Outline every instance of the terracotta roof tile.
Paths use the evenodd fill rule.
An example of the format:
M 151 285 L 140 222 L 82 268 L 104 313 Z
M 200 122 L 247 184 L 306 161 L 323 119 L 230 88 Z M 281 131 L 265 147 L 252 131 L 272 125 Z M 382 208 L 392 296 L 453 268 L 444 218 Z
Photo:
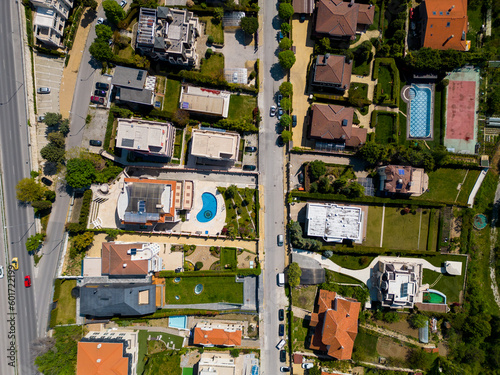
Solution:
M 326 34 L 332 37 L 343 38 L 347 37 L 352 39 L 355 36 L 358 25 L 372 25 L 374 17 L 374 7 L 369 5 L 353 3 L 340 0 L 318 0 L 317 7 L 315 31 L 318 34 Z
M 102 243 L 102 274 L 105 275 L 119 276 L 130 275 L 147 275 L 149 270 L 148 260 L 136 260 L 132 261 L 131 256 L 127 254 L 127 251 L 133 248 L 142 248 L 142 244 L 117 244 L 113 242 Z M 125 263 L 127 267 L 123 267 Z
M 120 343 L 90 342 L 78 342 L 77 365 L 77 375 L 128 375 L 128 370 L 129 358 L 123 356 L 124 350 L 124 344 Z
M 358 20 L 358 24 L 369 25 L 373 24 L 375 12 L 375 8 L 373 5 L 363 4 L 359 4 Z
M 352 70 L 352 61 L 348 63 L 346 61 L 346 57 L 339 55 L 318 55 L 316 62 L 314 73 L 314 83 L 325 83 L 337 85 L 341 88 L 348 90 L 349 88 Z
M 313 13 L 314 5 L 314 0 L 293 0 L 292 4 L 295 13 L 307 14 L 311 14 Z
M 218 329 L 204 330 L 198 327 L 195 327 L 194 332 L 193 344 L 197 345 L 201 345 L 208 346 L 206 345 L 223 346 L 241 346 L 242 331 L 238 330 L 230 332 L 223 329 Z

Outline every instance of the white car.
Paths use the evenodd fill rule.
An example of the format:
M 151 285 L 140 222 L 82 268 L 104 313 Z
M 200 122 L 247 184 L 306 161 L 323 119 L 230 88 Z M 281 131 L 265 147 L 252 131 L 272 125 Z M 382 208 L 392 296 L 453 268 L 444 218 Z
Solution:
M 303 363 L 302 366 L 303 369 L 310 369 L 314 367 L 314 364 L 312 363 Z
M 2 267 L 0 264 L 0 279 L 4 277 L 3 265 Z
M 37 93 L 40 94 L 49 94 L 51 92 L 50 88 L 46 87 L 41 87 L 37 89 Z
M 277 107 L 276 109 L 276 105 L 275 107 L 274 105 L 270 107 L 270 116 L 273 117 L 276 115 Z
M 126 0 L 122 0 L 120 4 L 121 7 L 124 8 L 126 6 L 127 2 Z
M 104 20 L 104 18 L 99 18 L 96 23 L 98 25 L 103 24 Z

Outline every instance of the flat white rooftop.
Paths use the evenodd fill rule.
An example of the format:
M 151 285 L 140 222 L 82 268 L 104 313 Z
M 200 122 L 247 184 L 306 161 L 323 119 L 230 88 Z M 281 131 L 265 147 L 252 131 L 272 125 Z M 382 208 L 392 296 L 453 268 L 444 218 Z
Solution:
M 218 160 L 237 160 L 239 149 L 240 135 L 236 133 L 223 132 L 207 130 L 194 129 L 192 132 L 191 149 L 191 154 L 195 156 Z
M 168 123 L 164 123 L 133 119 L 118 119 L 116 142 L 116 146 L 122 148 L 154 154 L 158 154 L 167 156 L 171 156 L 173 151 L 174 131 L 173 127 Z
M 352 240 L 358 243 L 362 242 L 362 231 L 363 213 L 361 208 L 348 206 L 339 206 L 335 204 L 318 204 L 308 203 L 306 210 L 306 216 L 307 224 L 306 228 L 308 236 L 320 237 L 329 242 L 341 242 L 345 239 Z
M 228 92 L 212 89 L 208 89 L 191 86 L 186 86 L 181 89 L 180 104 L 180 108 L 187 110 L 211 115 L 220 116 L 226 118 L 228 117 L 228 113 L 230 98 L 230 93 Z
M 53 9 L 41 7 L 37 7 L 36 10 L 35 16 L 35 20 L 34 24 L 40 26 L 44 26 L 50 28 L 52 28 L 54 23 L 55 12 Z

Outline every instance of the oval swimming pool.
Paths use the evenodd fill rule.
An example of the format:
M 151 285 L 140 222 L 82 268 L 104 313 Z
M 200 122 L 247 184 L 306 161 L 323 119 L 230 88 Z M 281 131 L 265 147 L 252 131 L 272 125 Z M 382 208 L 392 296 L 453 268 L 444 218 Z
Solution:
M 215 196 L 211 193 L 204 192 L 202 195 L 203 208 L 199 212 L 196 217 L 199 222 L 204 223 L 211 221 L 215 217 L 217 210 L 217 201 Z

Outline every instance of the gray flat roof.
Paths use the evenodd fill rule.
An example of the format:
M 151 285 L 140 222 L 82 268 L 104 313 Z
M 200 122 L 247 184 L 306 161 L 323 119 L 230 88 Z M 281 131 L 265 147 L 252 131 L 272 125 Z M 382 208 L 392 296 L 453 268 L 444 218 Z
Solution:
M 133 89 L 125 87 L 120 87 L 119 100 L 136 103 L 149 105 L 153 105 L 153 101 L 154 95 L 153 91 L 145 89 Z
M 147 71 L 120 66 L 116 66 L 114 74 L 111 83 L 116 86 L 131 88 L 136 89 L 143 89 L 146 79 L 147 75 Z

